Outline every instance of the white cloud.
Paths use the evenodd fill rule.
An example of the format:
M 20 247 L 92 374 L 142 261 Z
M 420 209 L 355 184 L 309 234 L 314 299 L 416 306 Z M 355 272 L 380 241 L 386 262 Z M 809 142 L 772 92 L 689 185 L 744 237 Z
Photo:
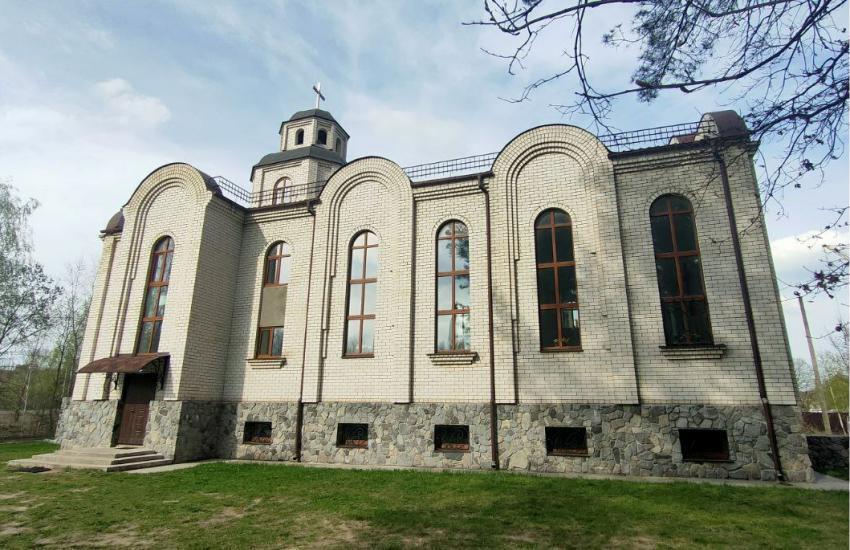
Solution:
M 110 113 L 121 122 L 127 124 L 138 124 L 144 127 L 154 127 L 170 119 L 171 113 L 167 106 L 158 98 L 137 93 L 127 81 L 121 78 L 113 78 L 95 84 L 94 88 L 96 93 L 105 103 Z
M 793 284 L 801 282 L 808 277 L 809 273 L 806 269 L 812 270 L 818 268 L 823 257 L 823 246 L 833 246 L 840 243 L 847 243 L 850 235 L 832 230 L 822 232 L 815 230 L 811 230 L 798 235 L 794 235 L 776 239 L 771 242 L 772 253 L 778 278 L 786 284 Z

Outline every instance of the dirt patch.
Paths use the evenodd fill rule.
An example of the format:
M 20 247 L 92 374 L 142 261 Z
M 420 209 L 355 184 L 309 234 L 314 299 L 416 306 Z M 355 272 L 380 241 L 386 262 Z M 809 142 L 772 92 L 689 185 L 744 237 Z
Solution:
M 23 492 L 9 493 L 0 493 L 0 500 L 9 500 L 18 498 L 26 494 L 26 493 L 22 491 Z
M 644 536 L 634 536 L 632 537 L 620 537 L 610 540 L 606 545 L 607 547 L 616 548 L 625 548 L 642 550 L 646 550 L 658 548 L 662 544 L 659 540 Z M 668 544 L 672 541 L 666 541 Z
M 8 523 L 4 524 L 0 524 L 0 537 L 12 536 L 21 534 L 27 532 L 31 530 L 30 528 L 26 527 L 21 523 Z
M 225 507 L 217 514 L 206 520 L 199 522 L 199 525 L 203 527 L 210 527 L 226 523 L 244 517 L 247 513 L 244 509 L 240 509 L 232 507 Z
M 81 487 L 79 488 L 69 489 L 69 492 L 76 493 L 83 493 L 88 492 L 92 490 L 92 487 Z
M 20 513 L 25 512 L 30 508 L 26 506 L 0 506 L 0 512 L 15 513 Z
M 60 537 L 41 538 L 34 541 L 35 545 L 48 546 L 60 546 L 64 548 L 90 548 L 94 547 L 101 548 L 144 548 L 156 545 L 151 536 L 141 534 L 136 526 L 129 526 L 122 530 L 105 533 L 98 533 L 87 536 L 79 535 L 64 538 Z

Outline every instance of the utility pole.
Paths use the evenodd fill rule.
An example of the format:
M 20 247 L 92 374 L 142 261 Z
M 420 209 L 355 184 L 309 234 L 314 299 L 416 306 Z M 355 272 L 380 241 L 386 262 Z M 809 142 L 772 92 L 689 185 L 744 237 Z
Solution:
M 810 331 L 805 308 L 802 296 L 797 296 L 800 308 L 813 370 L 815 382 L 815 389 L 820 398 L 824 428 L 827 433 L 832 433 L 831 425 L 829 419 L 827 400 L 825 391 L 821 381 L 816 356 Z

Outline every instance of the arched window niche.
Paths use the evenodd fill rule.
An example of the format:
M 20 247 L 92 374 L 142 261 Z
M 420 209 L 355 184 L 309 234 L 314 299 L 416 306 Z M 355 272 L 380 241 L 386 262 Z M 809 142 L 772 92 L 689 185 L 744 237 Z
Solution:
M 292 193 L 291 180 L 288 178 L 283 178 L 274 184 L 272 195 L 272 205 L 286 204 L 292 202 Z
M 355 236 L 351 243 L 349 253 L 349 262 L 344 355 L 348 357 L 371 357 L 374 353 L 374 346 L 377 293 L 377 282 L 379 262 L 379 241 L 377 236 L 369 231 L 362 231 Z
M 324 129 L 319 129 L 318 132 L 317 139 L 317 143 L 321 145 L 327 145 L 328 135 L 327 131 Z
M 295 145 L 302 145 L 304 142 L 304 130 L 302 129 L 298 129 L 295 134 Z
M 668 194 L 657 198 L 650 207 L 650 217 L 658 287 L 660 296 L 665 339 L 667 346 L 709 345 L 713 343 L 707 299 L 705 294 L 701 261 L 693 210 L 690 200 L 680 195 Z
M 138 354 L 153 353 L 158 352 L 162 324 L 167 300 L 169 283 L 174 251 L 174 240 L 169 236 L 164 236 L 155 243 L 152 250 L 141 322 L 136 350 Z
M 541 351 L 581 351 L 580 321 L 571 217 L 561 209 L 548 209 L 541 213 L 535 221 L 535 252 L 540 344 Z
M 256 358 L 279 358 L 283 356 L 285 318 L 289 280 L 291 267 L 291 252 L 290 247 L 286 242 L 280 241 L 270 246 L 265 256 L 263 280 L 261 291 L 261 299 L 256 352 Z
M 335 146 L 334 149 L 337 153 L 341 153 L 341 140 L 340 138 L 336 138 L 335 142 Z
M 466 352 L 470 351 L 470 322 L 471 300 L 469 265 L 469 237 L 466 225 L 458 220 L 452 220 L 443 224 L 437 232 L 436 249 L 436 353 Z

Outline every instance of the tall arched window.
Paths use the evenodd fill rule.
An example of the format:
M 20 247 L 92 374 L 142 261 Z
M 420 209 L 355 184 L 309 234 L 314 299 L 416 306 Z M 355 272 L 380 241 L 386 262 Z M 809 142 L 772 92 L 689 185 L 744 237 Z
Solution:
M 661 298 L 662 315 L 667 345 L 710 344 L 712 339 L 708 308 L 704 288 L 700 257 L 692 206 L 686 198 L 678 195 L 663 195 L 654 201 L 650 208 L 650 215 L 658 285 Z
M 318 144 L 323 145 L 327 145 L 327 137 L 328 139 L 327 131 L 323 129 L 318 130 L 317 142 Z
M 287 298 L 287 290 L 290 273 L 291 254 L 289 245 L 284 242 L 277 242 L 270 247 L 266 255 L 265 262 L 258 329 L 256 356 L 260 358 L 276 358 L 283 356 L 284 323 Z
M 304 142 L 304 130 L 302 129 L 298 129 L 295 134 L 295 144 L 298 145 L 302 145 Z
M 337 152 L 341 152 L 341 139 L 339 138 L 338 137 L 335 141 L 335 151 Z
M 540 214 L 535 223 L 535 242 L 540 342 L 541 350 L 558 351 L 580 349 L 581 344 L 576 274 L 571 219 L 567 213 L 558 209 L 549 209 Z
M 375 314 L 378 265 L 379 259 L 378 238 L 372 232 L 364 231 L 356 236 L 351 245 L 349 263 L 348 306 L 346 319 L 345 356 L 371 356 L 374 350 Z
M 274 185 L 272 196 L 272 204 L 275 205 L 288 203 L 292 201 L 292 192 L 291 183 L 288 178 L 283 178 Z
M 174 250 L 174 243 L 171 237 L 166 236 L 159 239 L 155 244 L 152 252 L 145 298 L 137 348 L 137 353 L 141 354 L 157 352 L 161 333 L 161 328 L 167 299 L 169 282 Z
M 461 221 L 448 221 L 439 229 L 437 237 L 437 325 L 436 352 L 466 351 L 470 349 L 470 291 L 468 230 Z

